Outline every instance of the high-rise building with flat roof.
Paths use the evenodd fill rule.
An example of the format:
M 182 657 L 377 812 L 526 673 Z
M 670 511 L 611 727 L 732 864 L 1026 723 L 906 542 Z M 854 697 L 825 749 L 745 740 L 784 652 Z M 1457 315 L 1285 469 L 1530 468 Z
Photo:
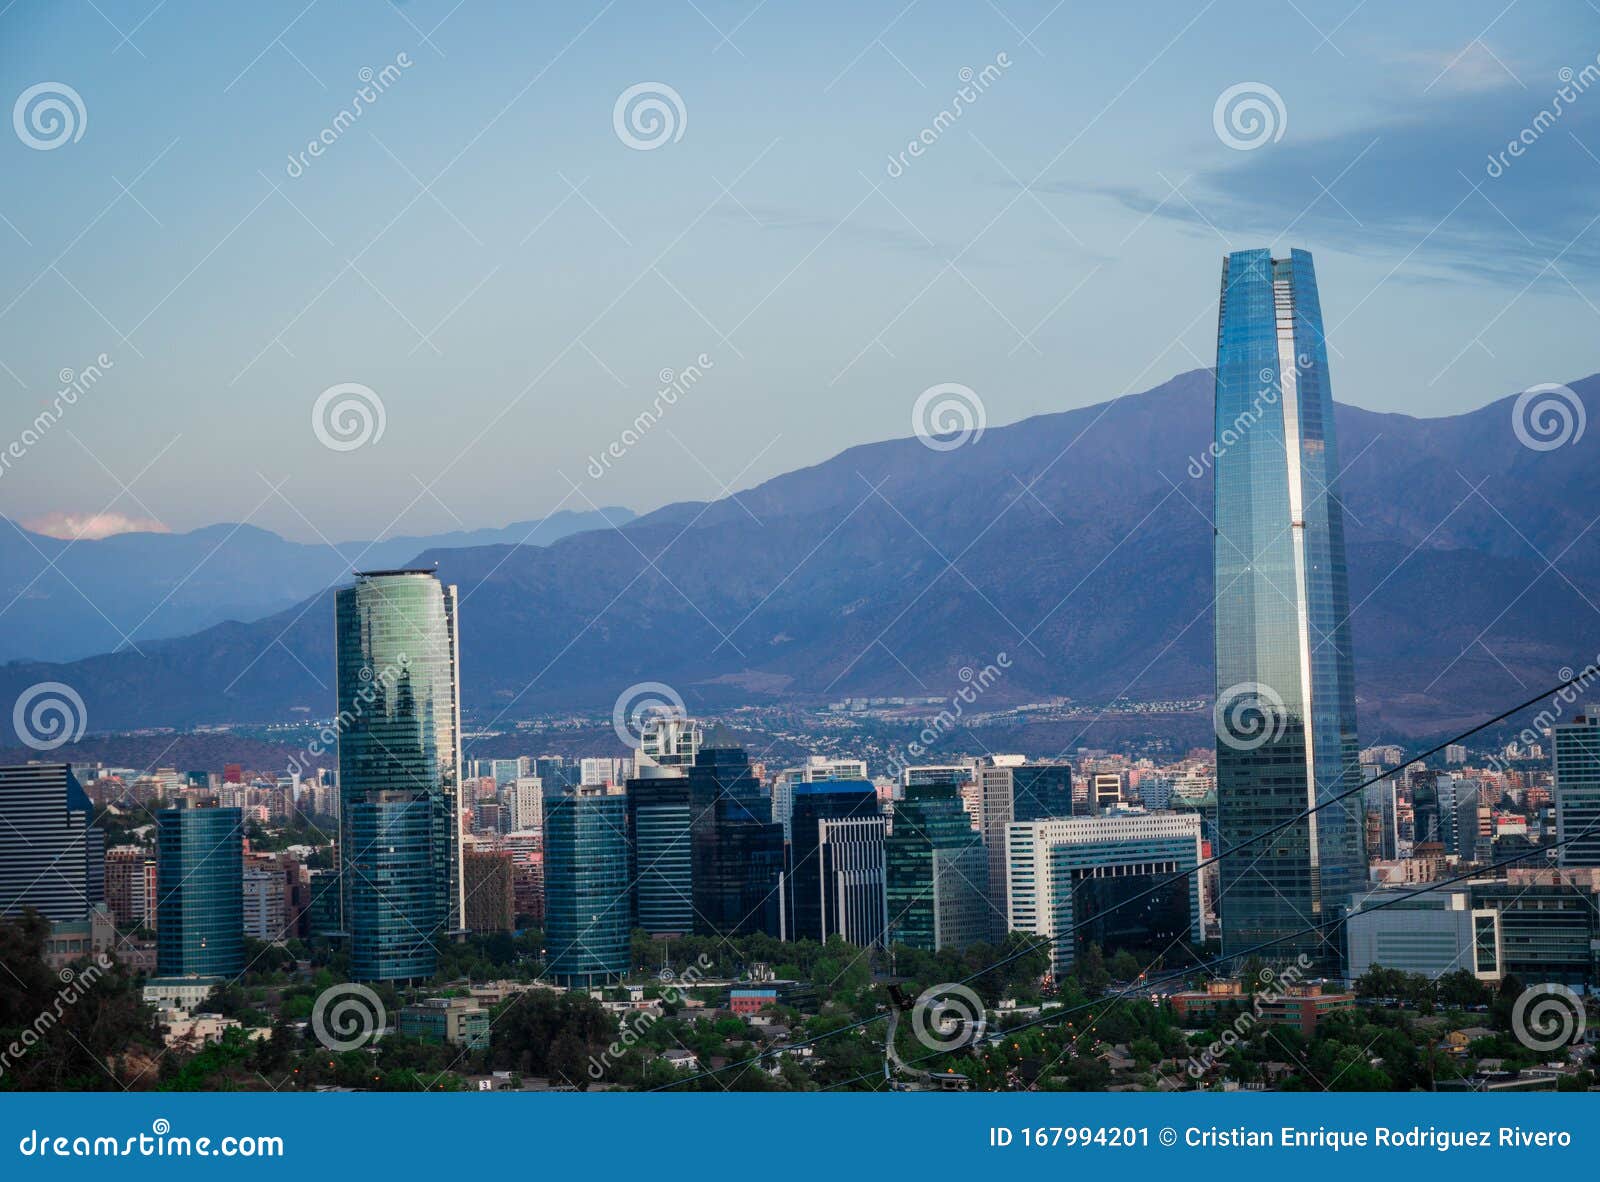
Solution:
M 629 887 L 628 812 L 626 795 L 600 786 L 579 786 L 547 799 L 544 852 L 547 973 L 556 984 L 567 987 L 588 987 L 617 982 L 627 973 L 631 959 L 632 895 Z
M 1573 867 L 1600 866 L 1600 704 L 1587 705 L 1572 721 L 1552 726 L 1557 836 L 1559 865 Z
M 1100 816 L 1013 823 L 1007 832 L 1010 879 L 1009 928 L 1050 939 L 1053 967 L 1058 974 L 1069 970 L 1080 951 L 1092 942 L 1108 953 L 1123 950 L 1182 956 L 1181 941 L 1196 949 L 1203 938 L 1204 901 L 1202 879 L 1196 868 L 1202 859 L 1200 820 L 1194 814 L 1154 813 L 1129 809 Z
M 67 764 L 30 764 L 0 768 L 0 916 L 17 915 L 30 908 L 56 923 L 83 921 L 105 897 L 103 832 L 93 824 L 94 806 Z
M 876 791 L 868 779 L 818 780 L 794 784 L 789 869 L 786 880 L 790 939 L 825 940 L 828 935 L 843 934 L 845 914 L 880 915 L 868 943 L 876 943 L 882 939 L 883 886 L 881 809 Z M 878 825 L 825 831 L 831 823 L 848 819 L 874 819 Z M 853 925 L 858 933 L 875 925 L 865 918 Z M 867 894 L 870 899 L 852 897 Z
M 761 790 L 744 750 L 736 746 L 702 746 L 688 772 L 691 795 L 691 845 L 695 932 L 704 935 L 741 935 L 759 932 L 781 937 L 787 929 L 782 884 L 785 853 L 782 825 L 771 822 L 770 802 Z
M 897 801 L 885 847 L 889 941 L 925 951 L 965 947 L 990 938 L 991 930 L 987 885 L 988 861 L 982 841 L 961 801 L 961 784 L 948 779 L 942 782 L 908 784 L 903 798 Z
M 441 584 L 431 569 L 359 573 L 354 586 L 336 592 L 337 688 L 341 809 L 340 844 L 343 927 L 349 938 L 351 976 L 360 981 L 428 978 L 436 967 L 435 941 L 463 929 L 465 918 L 461 834 L 458 626 L 456 588 Z
M 655 936 L 686 935 L 694 931 L 690 786 L 684 768 L 641 763 L 636 775 L 627 781 L 627 805 L 633 865 L 632 879 L 637 927 Z
M 1339 468 L 1323 321 L 1311 255 L 1298 249 L 1282 260 L 1261 249 L 1229 253 L 1222 272 L 1215 391 L 1215 469 L 1214 556 L 1218 812 L 1221 845 L 1232 849 L 1286 823 L 1286 827 L 1225 857 L 1220 871 L 1223 950 L 1227 956 L 1276 940 L 1261 955 L 1279 960 L 1307 954 L 1332 976 L 1340 968 L 1318 926 L 1335 924 L 1350 896 L 1365 881 L 1364 824 L 1360 800 L 1328 801 L 1360 783 L 1343 514 L 1337 479 Z
M 243 971 L 243 814 L 239 808 L 222 808 L 209 801 L 181 801 L 178 807 L 161 810 L 157 815 L 158 876 L 157 969 L 161 977 L 232 977 Z

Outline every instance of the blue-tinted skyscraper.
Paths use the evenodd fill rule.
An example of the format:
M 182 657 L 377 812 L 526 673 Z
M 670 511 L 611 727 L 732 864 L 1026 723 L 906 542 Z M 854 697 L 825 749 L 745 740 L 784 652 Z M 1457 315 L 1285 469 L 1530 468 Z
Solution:
M 354 586 L 336 592 L 337 685 L 341 814 L 340 850 L 343 923 L 350 942 L 351 976 L 359 981 L 431 977 L 436 965 L 435 941 L 464 928 L 459 786 L 459 684 L 456 588 L 442 585 L 430 569 L 360 573 Z
M 873 783 L 865 780 L 830 780 L 794 784 L 789 869 L 786 879 L 788 906 L 788 938 L 822 941 L 835 934 L 865 944 L 882 942 L 885 924 L 882 812 Z M 864 825 L 836 825 L 846 820 L 876 822 Z
M 628 780 L 626 798 L 633 859 L 632 879 L 637 927 L 655 936 L 684 935 L 694 931 L 690 786 L 682 768 L 641 764 L 638 775 Z
M 630 965 L 633 896 L 630 888 L 627 796 L 596 786 L 570 789 L 549 799 L 546 804 L 544 863 L 545 868 L 547 973 L 556 984 L 567 987 L 588 987 L 620 981 Z
M 233 977 L 243 971 L 242 811 L 238 808 L 221 808 L 212 803 L 165 809 L 158 812 L 157 970 L 162 977 Z
M 1332 401 L 1322 317 L 1311 255 L 1298 249 L 1277 260 L 1265 249 L 1227 255 L 1222 274 L 1215 401 L 1215 533 L 1214 542 L 1219 828 L 1224 848 L 1249 839 L 1359 784 L 1347 575 Z M 1336 919 L 1365 877 L 1364 834 L 1358 798 L 1328 807 L 1223 860 L 1220 903 L 1225 955 Z M 1331 972 L 1338 965 L 1339 932 L 1330 930 L 1282 941 L 1262 953 L 1273 960 L 1307 953 Z

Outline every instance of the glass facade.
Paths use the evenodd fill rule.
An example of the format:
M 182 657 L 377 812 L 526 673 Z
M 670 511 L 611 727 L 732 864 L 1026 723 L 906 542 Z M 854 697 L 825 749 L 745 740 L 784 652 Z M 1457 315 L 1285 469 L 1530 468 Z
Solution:
M 1590 705 L 1570 723 L 1552 726 L 1555 798 L 1557 819 L 1557 840 L 1564 843 L 1557 849 L 1560 865 L 1576 867 L 1600 867 L 1600 707 Z
M 1223 267 L 1215 390 L 1215 526 L 1214 549 L 1219 831 L 1224 848 L 1246 841 L 1359 783 L 1347 575 L 1331 392 L 1321 311 L 1311 255 L 1298 249 L 1277 260 L 1265 249 L 1228 254 Z M 1262 954 L 1273 960 L 1306 954 L 1331 974 L 1339 970 L 1339 941 L 1322 932 L 1284 939 L 1310 925 L 1332 924 L 1365 877 L 1364 830 L 1358 799 L 1333 805 L 1222 861 L 1220 906 L 1225 956 L 1277 939 Z
M 633 859 L 633 876 L 636 924 L 651 935 L 682 935 L 694 931 L 692 880 L 690 787 L 687 778 L 680 773 L 633 777 L 627 783 L 627 803 Z
M 787 880 L 790 939 L 824 940 L 829 932 L 838 933 L 842 925 L 831 880 L 837 868 L 823 864 L 821 843 L 823 821 L 878 817 L 881 810 L 874 786 L 867 780 L 801 782 L 793 786 L 791 822 L 790 868 Z
M 352 977 L 360 981 L 431 977 L 436 965 L 435 940 L 462 929 L 464 918 L 459 799 L 459 684 L 456 588 L 441 585 L 432 571 L 393 571 L 358 574 L 355 586 L 336 592 L 337 684 L 341 813 L 342 921 L 350 943 Z
M 688 771 L 691 793 L 691 842 L 695 932 L 702 935 L 785 934 L 786 922 L 782 885 L 785 851 L 782 825 L 771 821 L 770 801 L 762 792 L 743 749 L 736 747 L 702 747 Z
M 903 798 L 895 803 L 891 829 L 885 843 L 887 901 L 889 941 L 925 951 L 964 947 L 989 938 L 991 911 L 987 896 L 988 858 L 980 837 L 963 806 L 958 783 L 909 783 Z
M 1013 821 L 1028 821 L 1069 817 L 1073 815 L 1073 778 L 1071 765 L 1037 764 L 1026 764 L 1012 769 L 1013 793 Z
M 158 837 L 157 971 L 162 977 L 201 976 L 235 977 L 243 971 L 243 886 L 242 877 L 243 821 L 241 809 L 200 806 L 163 809 L 157 813 Z
M 619 981 L 627 971 L 631 958 L 632 900 L 629 883 L 628 801 L 626 795 L 597 788 L 578 788 L 551 797 L 546 806 L 545 851 L 547 974 L 557 986 L 586 987 Z

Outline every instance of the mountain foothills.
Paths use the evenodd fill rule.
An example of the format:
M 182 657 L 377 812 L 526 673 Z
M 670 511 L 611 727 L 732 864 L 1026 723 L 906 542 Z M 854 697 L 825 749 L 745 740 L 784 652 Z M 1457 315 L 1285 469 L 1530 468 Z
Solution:
M 7 605 L 0 634 L 0 660 L 69 660 L 196 631 L 227 620 L 253 620 L 284 610 L 348 576 L 353 568 L 399 565 L 426 548 L 546 543 L 582 530 L 627 523 L 635 514 L 622 508 L 583 512 L 562 511 L 542 520 L 512 523 L 506 527 L 371 541 L 301 544 L 248 524 L 222 523 L 181 534 L 135 532 L 93 540 L 68 541 L 32 532 L 13 522 L 0 520 L 0 594 Z
M 1087 703 L 1211 695 L 1212 375 L 1195 370 L 1148 392 L 984 431 L 975 441 L 938 451 L 913 438 L 865 445 L 714 503 L 675 504 L 612 528 L 589 529 L 540 546 L 440 544 L 409 556 L 460 586 L 463 700 L 476 725 L 548 711 L 607 708 L 630 683 L 666 681 L 696 710 L 778 698 L 834 699 L 860 694 L 953 695 L 991 663 L 1002 670 L 975 710 L 1065 695 Z M 1535 450 L 1513 429 L 1514 396 L 1468 414 L 1435 420 L 1337 407 L 1360 717 L 1389 735 L 1430 734 L 1479 719 L 1550 684 L 1600 653 L 1600 546 L 1593 473 L 1600 469 L 1600 430 L 1550 450 Z M 254 623 L 220 622 L 194 635 L 62 664 L 16 662 L 0 669 L 0 701 L 43 679 L 68 682 L 85 698 L 92 731 L 333 714 L 332 594 L 325 591 Z M 215 598 L 237 603 L 253 580 L 281 591 L 283 569 L 200 567 Z M 1573 384 L 1591 420 L 1600 409 L 1600 376 Z

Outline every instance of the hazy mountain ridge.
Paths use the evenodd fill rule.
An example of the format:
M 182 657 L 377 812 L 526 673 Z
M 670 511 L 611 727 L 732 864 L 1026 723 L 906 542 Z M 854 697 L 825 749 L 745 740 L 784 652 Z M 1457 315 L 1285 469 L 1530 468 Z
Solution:
M 631 682 L 664 680 L 701 707 L 783 695 L 954 694 L 963 668 L 984 666 L 1005 651 L 1011 666 L 984 700 L 999 704 L 1064 694 L 1086 701 L 1211 693 L 1211 472 L 1203 457 L 1212 435 L 1211 375 L 1195 370 L 1144 394 L 987 430 L 977 443 L 938 453 L 909 438 L 862 446 L 711 505 L 671 505 L 622 528 L 570 535 L 547 547 L 435 549 L 420 556 L 461 588 L 464 701 L 477 722 L 562 708 L 606 708 Z M 1433 421 L 1338 406 L 1360 713 L 1399 730 L 1430 731 L 1516 700 L 1600 653 L 1600 551 L 1589 507 L 1600 438 L 1541 453 L 1518 442 L 1509 397 L 1468 414 Z M 93 729 L 332 713 L 332 608 L 325 595 L 253 624 L 223 624 L 148 652 L 97 657 L 63 666 L 13 665 L 0 670 L 0 690 L 14 695 L 36 680 L 64 680 L 84 693 Z M 1600 378 L 1574 383 L 1589 411 L 1600 411 Z

